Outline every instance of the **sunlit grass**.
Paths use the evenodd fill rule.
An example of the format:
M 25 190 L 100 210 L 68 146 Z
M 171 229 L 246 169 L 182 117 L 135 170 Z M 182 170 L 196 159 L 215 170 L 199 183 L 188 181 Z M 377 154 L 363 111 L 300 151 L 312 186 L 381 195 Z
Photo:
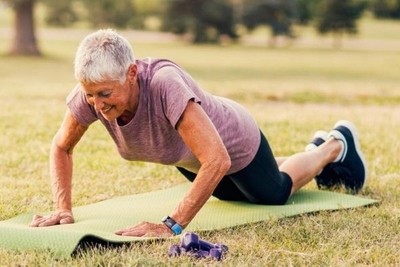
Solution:
M 396 20 L 377 20 L 372 18 L 368 18 L 363 19 L 362 23 L 359 23 L 360 27 L 360 32 L 366 39 L 387 40 L 392 40 L 399 41 L 400 31 L 400 21 Z

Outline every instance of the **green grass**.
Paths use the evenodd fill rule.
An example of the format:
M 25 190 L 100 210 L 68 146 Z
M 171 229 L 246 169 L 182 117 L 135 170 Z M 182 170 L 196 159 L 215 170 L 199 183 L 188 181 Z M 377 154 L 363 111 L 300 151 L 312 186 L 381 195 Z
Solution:
M 189 70 L 204 88 L 216 94 L 232 98 L 243 104 L 252 112 L 269 139 L 276 155 L 286 155 L 302 150 L 316 129 L 328 129 L 339 119 L 345 118 L 355 122 L 361 134 L 361 143 L 369 165 L 368 183 L 360 195 L 381 200 L 380 205 L 364 208 L 334 212 L 323 212 L 278 220 L 267 221 L 203 234 L 204 239 L 226 242 L 230 249 L 227 257 L 221 264 L 187 258 L 169 259 L 165 253 L 172 241 L 138 244 L 112 249 L 92 249 L 69 259 L 55 259 L 50 253 L 39 251 L 20 252 L 0 250 L 0 266 L 128 266 L 157 265 L 196 266 L 209 265 L 238 266 L 400 266 L 400 209 L 399 138 L 400 134 L 400 76 L 397 69 L 400 64 L 400 48 L 393 47 L 398 41 L 392 34 L 398 32 L 398 23 L 366 20 L 361 28 L 378 29 L 380 34 L 371 32 L 344 43 L 344 47 L 338 50 L 312 43 L 284 48 L 270 49 L 259 45 L 205 46 L 190 46 L 177 42 L 152 43 L 136 37 L 134 33 L 129 33 L 129 38 L 134 44 L 137 57 L 166 57 L 174 60 Z M 40 44 L 45 56 L 41 58 L 8 57 L 6 53 L 10 40 L 10 35 L 0 35 L 0 97 L 2 104 L 0 115 L 0 219 L 6 219 L 27 211 L 52 209 L 48 170 L 48 156 L 51 139 L 59 126 L 65 110 L 65 97 L 75 84 L 73 76 L 73 56 L 84 30 L 54 30 L 40 28 Z M 74 205 L 84 205 L 120 195 L 139 193 L 172 186 L 185 181 L 174 168 L 145 163 L 126 162 L 119 157 L 110 138 L 97 122 L 87 133 L 75 150 L 75 164 L 73 194 Z M 370 42 L 375 44 L 378 39 L 380 47 L 364 46 Z M 316 188 L 312 182 L 307 188 Z

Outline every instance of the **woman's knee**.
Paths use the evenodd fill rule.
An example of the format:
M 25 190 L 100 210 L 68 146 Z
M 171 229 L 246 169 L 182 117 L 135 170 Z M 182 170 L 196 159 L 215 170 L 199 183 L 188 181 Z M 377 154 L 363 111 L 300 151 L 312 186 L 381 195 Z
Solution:
M 258 196 L 253 196 L 253 198 L 252 202 L 257 203 L 255 204 L 270 205 L 285 205 L 290 196 L 293 184 L 291 177 L 286 173 L 284 172 L 280 172 L 279 174 L 281 177 L 279 185 L 273 188 L 265 189 L 265 193 Z

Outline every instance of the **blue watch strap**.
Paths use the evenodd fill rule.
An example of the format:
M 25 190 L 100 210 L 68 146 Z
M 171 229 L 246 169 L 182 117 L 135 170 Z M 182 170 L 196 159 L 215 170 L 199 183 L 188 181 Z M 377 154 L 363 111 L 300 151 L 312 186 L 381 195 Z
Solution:
M 182 233 L 183 227 L 177 223 L 176 224 L 175 220 L 168 216 L 167 216 L 163 218 L 162 221 L 168 228 L 170 228 L 174 235 L 178 235 Z
M 181 234 L 183 229 L 179 224 L 175 223 L 170 229 L 174 232 L 175 235 L 179 235 Z

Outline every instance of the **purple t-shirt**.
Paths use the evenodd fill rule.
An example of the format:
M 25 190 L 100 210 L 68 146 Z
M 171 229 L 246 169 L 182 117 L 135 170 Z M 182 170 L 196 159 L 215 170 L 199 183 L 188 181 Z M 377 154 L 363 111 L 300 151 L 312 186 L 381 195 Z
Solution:
M 74 117 L 85 127 L 98 120 L 102 122 L 113 139 L 121 156 L 126 160 L 151 162 L 182 167 L 190 171 L 197 173 L 200 163 L 185 144 L 176 129 L 176 125 L 187 105 L 188 101 L 192 100 L 200 104 L 215 126 L 223 141 L 231 158 L 232 165 L 227 174 L 235 173 L 247 166 L 255 156 L 260 143 L 260 131 L 253 118 L 242 106 L 235 102 L 225 98 L 214 96 L 200 88 L 190 75 L 173 62 L 167 60 L 146 58 L 142 60 L 135 60 L 138 67 L 139 95 L 139 104 L 135 116 L 128 124 L 121 126 L 115 121 L 108 121 L 87 102 L 83 91 L 78 84 L 67 98 L 67 104 Z

